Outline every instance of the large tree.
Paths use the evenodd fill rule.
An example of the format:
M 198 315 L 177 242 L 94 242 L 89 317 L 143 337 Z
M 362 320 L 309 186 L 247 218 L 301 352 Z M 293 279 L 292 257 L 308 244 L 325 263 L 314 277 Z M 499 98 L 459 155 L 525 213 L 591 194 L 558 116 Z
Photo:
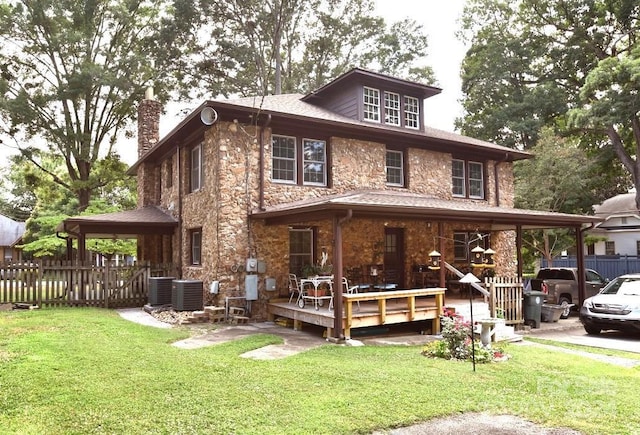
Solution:
M 261 95 L 312 91 L 354 66 L 359 66 L 409 79 L 433 83 L 433 71 L 424 64 L 427 48 L 427 40 L 424 30 L 413 19 L 391 24 L 374 14 L 374 2 L 369 0 L 230 0 L 219 2 L 176 0 L 174 13 L 164 22 L 162 34 L 156 47 L 159 61 L 165 69 L 173 70 L 182 83 L 185 94 L 192 96 L 242 95 Z
M 89 205 L 92 193 L 109 183 L 112 177 L 122 177 L 122 173 L 110 171 L 95 171 L 96 166 L 118 160 L 112 149 L 119 134 L 132 125 L 136 106 L 152 79 L 159 79 L 162 75 L 152 70 L 152 60 L 147 57 L 148 48 L 159 25 L 159 15 L 164 2 L 160 0 L 98 0 L 90 1 L 68 0 L 24 0 L 0 2 L 0 112 L 4 121 L 1 125 L 4 133 L 17 143 L 22 155 L 77 198 L 77 211 L 82 211 Z M 43 143 L 52 154 L 62 156 L 68 177 L 62 177 L 49 171 L 32 149 Z
M 583 146 L 594 155 L 617 157 L 608 165 L 615 170 L 620 164 L 631 174 L 637 194 L 636 203 L 640 210 L 640 99 L 638 92 L 640 81 L 639 51 L 636 47 L 640 26 L 640 3 L 635 0 L 522 0 L 514 1 L 470 0 L 465 10 L 463 24 L 465 34 L 472 46 L 463 63 L 464 106 L 467 114 L 458 124 L 464 132 L 519 148 L 527 148 L 536 144 L 542 126 L 552 125 L 558 133 L 579 137 Z M 613 177 L 618 174 L 606 172 Z

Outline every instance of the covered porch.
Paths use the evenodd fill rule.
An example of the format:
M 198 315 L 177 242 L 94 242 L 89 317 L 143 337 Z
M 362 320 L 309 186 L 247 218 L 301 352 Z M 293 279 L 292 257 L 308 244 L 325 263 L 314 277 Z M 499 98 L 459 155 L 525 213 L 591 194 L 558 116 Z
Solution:
M 279 316 L 293 320 L 294 326 L 308 323 L 326 327 L 330 338 L 334 340 L 349 339 L 354 328 L 409 322 L 429 321 L 433 333 L 438 331 L 440 314 L 445 303 L 444 294 L 462 275 L 452 278 L 448 267 L 455 257 L 454 230 L 464 230 L 477 235 L 482 240 L 485 236 L 501 240 L 503 246 L 497 256 L 497 267 L 491 271 L 500 278 L 506 277 L 521 285 L 522 269 L 522 233 L 524 229 L 565 228 L 573 230 L 577 246 L 583 246 L 582 225 L 600 221 L 594 217 L 492 206 L 482 202 L 438 199 L 427 195 L 408 192 L 386 191 L 356 191 L 262 208 L 252 213 L 250 218 L 266 227 L 280 227 L 274 233 L 283 234 L 285 228 L 311 227 L 319 224 L 319 233 L 332 242 L 328 250 L 332 261 L 334 282 L 341 282 L 354 265 L 364 264 L 362 252 L 371 241 L 376 225 L 383 227 L 385 237 L 394 229 L 404 229 L 406 243 L 397 246 L 403 255 L 399 263 L 404 270 L 398 279 L 401 284 L 388 291 L 362 293 L 356 297 L 360 302 L 360 311 L 354 309 L 354 297 L 339 286 L 334 287 L 334 310 L 307 308 L 300 310 L 286 301 L 269 300 L 267 304 L 268 317 L 272 319 Z M 426 253 L 437 250 L 441 258 L 429 268 L 429 280 L 416 285 L 409 268 L 419 259 L 425 264 L 431 260 Z M 442 291 L 442 299 L 423 309 L 419 297 L 411 303 L 404 292 L 415 291 Z M 491 304 L 488 308 L 494 312 L 499 306 L 489 298 L 488 285 L 475 285 L 473 293 Z M 474 269 L 468 259 L 466 267 L 484 282 L 483 269 Z M 332 313 L 343 313 L 339 317 Z

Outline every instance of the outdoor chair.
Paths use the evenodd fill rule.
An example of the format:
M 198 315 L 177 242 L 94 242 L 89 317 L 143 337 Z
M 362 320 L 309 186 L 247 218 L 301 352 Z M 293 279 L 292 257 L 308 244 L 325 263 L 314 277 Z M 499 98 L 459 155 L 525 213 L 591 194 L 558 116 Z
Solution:
M 350 286 L 346 277 L 343 277 L 342 280 L 343 286 L 343 290 L 344 294 L 358 294 L 359 285 Z M 357 301 L 357 304 L 359 310 L 360 308 L 360 301 Z
M 297 296 L 296 301 L 296 305 L 302 295 L 302 291 L 299 285 L 299 282 L 296 274 L 289 273 L 289 290 L 290 296 L 289 303 L 291 303 L 293 299 L 294 296 Z

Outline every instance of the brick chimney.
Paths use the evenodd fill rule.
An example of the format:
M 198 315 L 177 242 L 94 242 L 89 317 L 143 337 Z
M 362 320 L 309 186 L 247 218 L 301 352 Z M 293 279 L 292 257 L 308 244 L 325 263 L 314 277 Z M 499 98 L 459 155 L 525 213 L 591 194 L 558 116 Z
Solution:
M 145 93 L 145 98 L 139 103 L 138 110 L 138 159 L 142 158 L 159 140 L 159 122 L 162 105 L 154 99 L 153 90 L 150 86 Z M 160 168 L 153 163 L 147 162 L 142 162 L 137 169 L 137 203 L 138 207 L 142 207 L 150 205 L 158 205 L 160 200 L 160 189 L 159 185 L 160 173 Z
M 162 107 L 160 103 L 154 99 L 153 88 L 149 87 L 146 91 L 144 100 L 141 101 L 138 107 L 138 158 L 140 158 L 150 150 L 159 140 L 159 127 L 160 115 Z

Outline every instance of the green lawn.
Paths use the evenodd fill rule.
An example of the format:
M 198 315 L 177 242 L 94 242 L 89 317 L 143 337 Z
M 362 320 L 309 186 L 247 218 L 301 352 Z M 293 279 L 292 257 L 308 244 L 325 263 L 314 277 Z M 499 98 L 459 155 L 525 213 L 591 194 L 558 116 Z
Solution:
M 640 417 L 637 411 L 637 387 L 640 383 L 640 369 L 624 369 L 588 359 L 531 346 L 509 346 L 507 352 L 513 356 L 508 362 L 477 366 L 474 374 L 471 364 L 424 358 L 419 347 L 345 347 L 330 344 L 283 360 L 257 361 L 238 357 L 246 351 L 280 341 L 277 336 L 261 335 L 225 344 L 194 350 L 177 349 L 171 343 L 188 335 L 187 330 L 150 328 L 126 321 L 110 310 L 72 308 L 0 312 L 0 433 L 41 434 L 95 433 L 160 434 L 220 434 L 227 433 L 320 434 L 369 433 L 376 429 L 403 426 L 440 416 L 469 411 L 514 414 L 548 426 L 566 426 L 591 434 L 640 433 Z

